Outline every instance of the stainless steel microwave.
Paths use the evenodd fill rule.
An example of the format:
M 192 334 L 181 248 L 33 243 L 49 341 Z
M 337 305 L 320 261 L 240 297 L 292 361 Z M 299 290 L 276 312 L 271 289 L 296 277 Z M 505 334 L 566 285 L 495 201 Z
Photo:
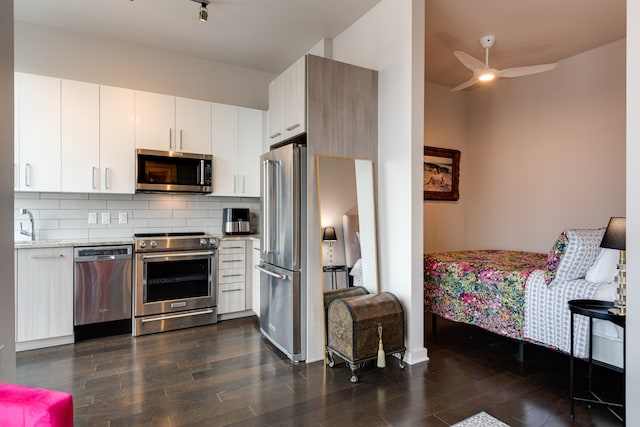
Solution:
M 175 151 L 165 151 L 142 149 L 136 149 L 136 192 L 174 192 L 197 193 L 211 193 L 213 188 L 213 159 L 212 155 L 179 152 Z

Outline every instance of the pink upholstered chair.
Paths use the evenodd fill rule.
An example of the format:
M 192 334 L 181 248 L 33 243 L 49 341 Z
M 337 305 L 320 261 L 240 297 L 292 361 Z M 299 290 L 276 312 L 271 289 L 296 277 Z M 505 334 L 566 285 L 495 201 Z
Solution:
M 10 384 L 0 383 L 0 427 L 29 427 L 33 426 L 44 427 L 73 427 L 73 407 L 72 396 L 68 393 Z

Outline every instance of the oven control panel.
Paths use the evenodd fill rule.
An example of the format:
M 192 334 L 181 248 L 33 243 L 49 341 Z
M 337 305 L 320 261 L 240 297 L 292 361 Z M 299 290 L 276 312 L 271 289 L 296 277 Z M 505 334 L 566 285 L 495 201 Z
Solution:
M 135 246 L 136 252 L 147 252 L 170 251 L 183 251 L 205 249 L 217 249 L 218 245 L 218 238 L 207 236 L 182 236 L 160 237 L 149 237 L 145 236 L 144 238 L 138 237 L 135 241 Z

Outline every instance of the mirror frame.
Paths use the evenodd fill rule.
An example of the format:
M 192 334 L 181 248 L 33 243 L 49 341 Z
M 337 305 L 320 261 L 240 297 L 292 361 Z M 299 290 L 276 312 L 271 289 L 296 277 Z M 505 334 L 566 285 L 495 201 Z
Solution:
M 378 272 L 377 223 L 375 190 L 374 169 L 374 162 L 370 160 L 347 157 L 318 155 L 316 160 L 317 174 L 318 208 L 320 252 L 320 263 L 322 292 L 325 293 L 325 273 L 322 269 L 325 265 L 323 230 L 325 226 L 333 226 L 341 229 L 337 236 L 342 237 L 341 241 L 344 247 L 344 238 L 341 224 L 327 224 L 323 222 L 323 215 L 322 200 L 327 201 L 325 185 L 325 194 L 323 198 L 322 175 L 323 171 L 322 167 L 323 159 L 339 161 L 352 161 L 353 165 L 355 206 L 358 214 L 360 246 L 360 257 L 362 261 L 362 285 L 371 293 L 380 293 L 379 276 Z M 347 287 L 349 287 L 349 270 L 347 270 Z M 363 228 L 367 232 L 362 232 Z

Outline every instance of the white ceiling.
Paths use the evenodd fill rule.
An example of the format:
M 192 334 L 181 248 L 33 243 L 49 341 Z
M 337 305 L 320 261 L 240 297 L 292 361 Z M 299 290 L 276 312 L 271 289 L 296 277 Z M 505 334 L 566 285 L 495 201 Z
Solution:
M 14 0 L 15 20 L 65 29 L 72 32 L 87 33 L 161 47 L 187 54 L 278 74 L 323 38 L 332 39 L 381 0 L 212 0 L 209 5 L 209 20 L 206 24 L 197 20 L 199 3 L 189 0 Z M 453 50 L 462 50 L 482 60 L 485 54 L 478 41 L 482 35 L 494 34 L 497 38 L 490 55 L 490 64 L 496 69 L 553 62 L 625 37 L 626 31 L 626 0 L 426 0 L 425 80 L 452 87 L 472 76 L 453 56 Z

